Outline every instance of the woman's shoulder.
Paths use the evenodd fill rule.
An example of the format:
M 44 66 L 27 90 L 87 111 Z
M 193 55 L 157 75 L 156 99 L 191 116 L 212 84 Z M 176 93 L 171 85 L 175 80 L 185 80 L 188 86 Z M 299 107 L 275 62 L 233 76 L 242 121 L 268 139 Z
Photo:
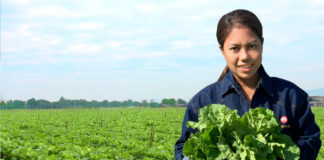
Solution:
M 307 95 L 307 93 L 297 85 L 294 83 L 288 80 L 276 77 L 271 77 L 272 87 L 280 91 L 289 92 L 293 92 L 305 95 Z
M 222 89 L 222 85 L 219 81 L 215 81 L 217 82 L 214 82 L 206 86 L 199 91 L 195 96 L 210 96 L 214 97 L 219 95 L 221 93 Z
M 283 101 L 287 101 L 288 100 L 293 101 L 296 103 L 305 103 L 305 99 L 306 101 L 308 97 L 308 94 L 296 84 L 288 80 L 276 77 L 270 77 L 271 83 L 272 93 L 273 91 L 274 96 Z
M 217 103 L 217 102 L 220 97 L 222 92 L 222 86 L 220 82 L 215 82 L 206 86 L 200 90 L 194 95 L 190 101 L 190 103 L 194 106 L 196 106 L 196 108 L 200 108 L 206 105 L 213 103 Z

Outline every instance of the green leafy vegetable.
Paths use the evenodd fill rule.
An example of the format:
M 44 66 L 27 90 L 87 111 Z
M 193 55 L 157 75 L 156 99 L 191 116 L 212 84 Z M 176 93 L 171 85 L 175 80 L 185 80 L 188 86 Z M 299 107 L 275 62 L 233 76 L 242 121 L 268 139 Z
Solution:
M 197 129 L 200 131 L 191 135 L 184 145 L 183 154 L 192 159 L 224 159 L 235 160 L 239 159 L 246 160 L 255 160 L 264 159 L 275 160 L 276 158 L 285 159 L 299 159 L 300 152 L 298 147 L 293 142 L 289 136 L 281 134 L 279 123 L 273 112 L 266 108 L 260 108 L 252 109 L 241 117 L 238 115 L 236 110 L 232 110 L 224 105 L 216 104 L 212 104 L 200 109 L 198 122 L 193 122 L 191 121 L 187 122 L 187 127 Z

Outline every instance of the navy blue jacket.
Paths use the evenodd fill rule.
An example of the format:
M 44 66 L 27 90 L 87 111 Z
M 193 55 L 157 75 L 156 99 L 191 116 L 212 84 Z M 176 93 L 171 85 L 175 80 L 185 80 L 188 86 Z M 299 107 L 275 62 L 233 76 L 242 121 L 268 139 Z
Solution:
M 310 108 L 308 95 L 304 91 L 294 84 L 285 80 L 273 77 L 269 77 L 266 73 L 262 65 L 261 65 L 258 72 L 261 77 L 251 101 L 250 106 L 243 93 L 241 87 L 235 79 L 231 71 L 228 72 L 221 81 L 216 82 L 206 87 L 199 92 L 192 98 L 187 107 L 182 126 L 182 132 L 181 136 L 175 145 L 175 159 L 179 160 L 183 158 L 182 152 L 184 143 L 189 137 L 191 133 L 195 133 L 197 131 L 186 127 L 186 123 L 189 121 L 198 121 L 198 115 L 199 109 L 209 104 L 223 104 L 234 110 L 237 110 L 239 115 L 241 116 L 251 108 L 260 107 L 264 107 L 273 110 L 275 115 L 279 119 L 285 115 L 289 121 L 281 123 L 281 133 L 289 135 L 295 143 L 300 148 L 302 160 L 315 160 L 321 147 L 320 132 L 319 127 L 315 124 L 314 116 Z

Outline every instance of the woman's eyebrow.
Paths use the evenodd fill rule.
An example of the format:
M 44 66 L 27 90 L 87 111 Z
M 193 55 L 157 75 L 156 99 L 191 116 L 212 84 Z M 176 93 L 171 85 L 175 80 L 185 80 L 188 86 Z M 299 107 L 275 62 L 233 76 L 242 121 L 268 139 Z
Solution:
M 256 40 L 253 40 L 247 43 L 255 43 L 259 42 L 255 39 Z
M 238 46 L 242 44 L 240 43 L 234 42 L 230 42 L 229 45 L 230 46 Z M 253 39 L 255 40 L 252 40 L 245 44 L 257 43 L 258 42 L 257 39 Z
M 228 46 L 236 46 L 240 45 L 240 43 L 232 42 L 228 44 L 230 45 Z

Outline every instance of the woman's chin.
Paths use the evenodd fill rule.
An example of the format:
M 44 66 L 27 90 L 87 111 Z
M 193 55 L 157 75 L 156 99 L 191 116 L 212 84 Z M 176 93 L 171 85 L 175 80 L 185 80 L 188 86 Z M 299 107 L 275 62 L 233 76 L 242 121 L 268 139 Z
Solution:
M 240 78 L 238 79 L 243 80 L 245 81 L 246 80 L 250 80 L 254 78 L 253 74 L 242 73 L 238 73 L 237 75 L 236 73 L 236 78 Z

